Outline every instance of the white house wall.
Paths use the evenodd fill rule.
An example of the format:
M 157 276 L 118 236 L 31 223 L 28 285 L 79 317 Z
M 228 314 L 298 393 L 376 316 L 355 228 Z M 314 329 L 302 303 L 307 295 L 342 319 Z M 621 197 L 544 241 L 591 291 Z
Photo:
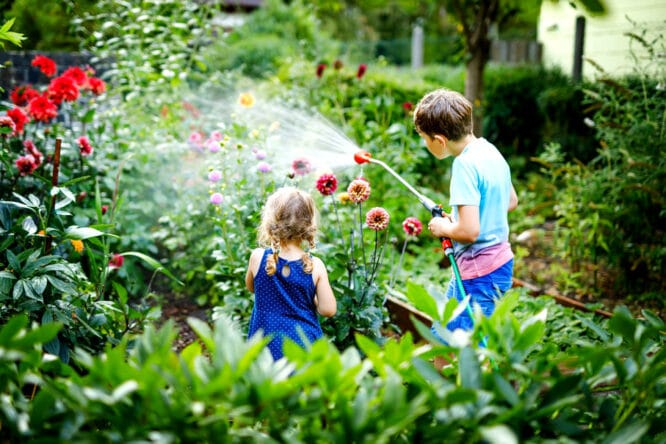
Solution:
M 645 26 L 653 38 L 660 34 L 666 36 L 666 0 L 604 0 L 608 13 L 604 16 L 597 17 L 588 16 L 581 8 L 573 8 L 568 1 L 563 0 L 555 1 L 543 0 L 538 25 L 538 40 L 543 44 L 542 61 L 547 66 L 559 66 L 566 73 L 571 75 L 573 66 L 576 18 L 581 15 L 586 16 L 583 57 L 591 59 L 611 75 L 620 75 L 632 72 L 635 64 L 632 58 L 630 49 L 640 48 L 636 42 L 631 43 L 625 33 L 638 31 L 627 18 L 632 21 Z M 583 77 L 594 78 L 599 73 L 591 63 L 583 61 Z

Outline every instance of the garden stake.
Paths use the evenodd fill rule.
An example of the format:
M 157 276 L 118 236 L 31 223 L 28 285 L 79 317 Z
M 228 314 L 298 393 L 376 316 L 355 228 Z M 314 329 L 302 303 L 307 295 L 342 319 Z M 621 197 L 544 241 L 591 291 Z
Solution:
M 406 187 L 410 192 L 414 194 L 427 210 L 431 213 L 433 217 L 443 217 L 443 211 L 441 206 L 419 192 L 407 182 L 391 168 L 382 161 L 372 158 L 371 154 L 366 151 L 360 150 L 354 154 L 354 159 L 357 164 L 372 163 L 380 165 Z M 461 276 L 455 259 L 452 241 L 448 238 L 442 237 L 440 239 L 442 247 L 451 264 L 458 289 L 463 298 L 467 295 L 465 291 Z M 472 301 L 472 297 L 470 294 L 470 300 L 466 307 L 468 313 L 474 326 L 474 317 L 471 307 Z M 481 335 L 481 341 L 482 345 L 487 348 L 487 342 L 485 336 Z
M 52 184 L 53 188 L 58 186 L 58 179 L 60 162 L 61 148 L 61 138 L 56 138 L 55 143 L 55 148 L 53 160 Z M 55 209 L 57 194 L 52 194 L 51 198 L 50 207 L 49 211 L 47 215 L 47 226 L 48 228 L 51 216 Z M 52 244 L 52 236 L 48 234 L 46 235 L 45 254 L 51 254 Z

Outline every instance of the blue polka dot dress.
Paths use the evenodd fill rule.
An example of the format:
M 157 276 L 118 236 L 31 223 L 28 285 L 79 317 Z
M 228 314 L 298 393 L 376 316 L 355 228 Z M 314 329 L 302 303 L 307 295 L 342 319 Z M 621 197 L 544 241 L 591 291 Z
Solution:
M 304 347 L 304 343 L 299 332 L 303 333 L 309 342 L 313 342 L 323 336 L 314 302 L 315 288 L 312 274 L 306 274 L 303 270 L 303 264 L 301 259 L 291 261 L 278 257 L 275 274 L 269 277 L 265 270 L 267 255 L 273 254 L 272 249 L 265 249 L 260 265 L 254 280 L 255 300 L 248 331 L 249 338 L 261 329 L 265 336 L 271 335 L 273 339 L 268 346 L 275 361 L 283 356 L 282 346 L 284 337 L 289 338 Z

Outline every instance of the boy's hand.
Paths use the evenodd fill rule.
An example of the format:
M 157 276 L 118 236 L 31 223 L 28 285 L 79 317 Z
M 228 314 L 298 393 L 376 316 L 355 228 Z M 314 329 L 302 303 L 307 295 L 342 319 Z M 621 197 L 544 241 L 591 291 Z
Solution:
M 450 218 L 446 213 L 442 213 L 444 217 L 434 217 L 429 221 L 428 226 L 429 231 L 436 237 L 450 237 L 448 233 L 450 232 L 450 226 L 452 222 Z

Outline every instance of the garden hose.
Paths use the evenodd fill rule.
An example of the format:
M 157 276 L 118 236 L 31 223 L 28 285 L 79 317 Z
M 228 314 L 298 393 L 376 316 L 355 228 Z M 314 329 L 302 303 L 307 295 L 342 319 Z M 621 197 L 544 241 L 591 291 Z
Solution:
M 443 211 L 440 204 L 439 205 L 419 192 L 407 182 L 391 168 L 382 161 L 372 158 L 371 154 L 366 151 L 360 150 L 354 154 L 354 159 L 357 164 L 372 163 L 380 165 L 406 187 L 411 193 L 415 195 L 424 207 L 431 213 L 433 217 L 443 217 Z M 440 239 L 442 247 L 451 264 L 457 286 L 462 298 L 467 295 L 465 291 L 462 279 L 455 259 L 452 241 L 448 238 L 442 237 Z M 470 300 L 466 307 L 469 316 L 474 327 L 474 316 L 471 306 L 473 301 L 470 294 Z M 481 344 L 487 349 L 487 342 L 485 336 L 481 335 Z

